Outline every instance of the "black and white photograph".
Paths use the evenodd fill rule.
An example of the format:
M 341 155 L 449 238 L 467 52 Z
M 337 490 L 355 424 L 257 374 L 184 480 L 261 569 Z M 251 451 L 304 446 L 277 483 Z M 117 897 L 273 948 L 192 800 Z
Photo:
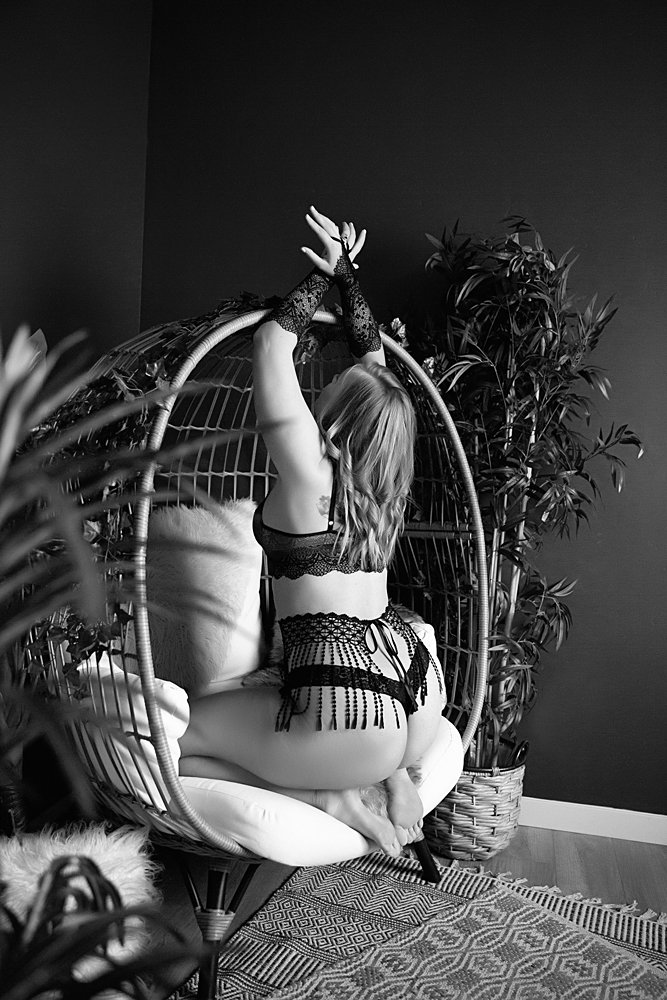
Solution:
M 664 1000 L 667 996 L 667 68 L 667 8 L 656 0 L 573 3 L 345 0 L 326 5 L 304 0 L 4 0 L 0 5 L 0 1000 Z

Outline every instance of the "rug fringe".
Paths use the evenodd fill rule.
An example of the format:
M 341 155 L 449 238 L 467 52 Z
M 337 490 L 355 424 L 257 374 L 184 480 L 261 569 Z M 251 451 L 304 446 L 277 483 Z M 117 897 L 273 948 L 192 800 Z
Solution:
M 667 925 L 667 913 L 649 909 L 641 912 L 636 900 L 631 903 L 610 903 L 596 897 L 587 898 L 578 892 L 566 894 L 559 886 L 535 885 L 529 885 L 526 877 L 516 877 L 511 871 L 498 873 L 487 870 L 482 863 L 470 865 L 462 863 L 453 859 L 447 866 L 463 872 L 482 875 L 509 886 L 521 887 L 539 892 L 549 893 L 560 898 L 565 901 L 579 902 L 597 906 L 602 909 L 622 914 L 632 915 L 639 919 Z

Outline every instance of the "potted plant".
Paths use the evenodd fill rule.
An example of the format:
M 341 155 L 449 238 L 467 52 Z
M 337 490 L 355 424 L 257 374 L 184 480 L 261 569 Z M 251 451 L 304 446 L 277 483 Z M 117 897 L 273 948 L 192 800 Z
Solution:
M 108 583 L 100 558 L 106 519 L 123 516 L 135 495 L 130 485 L 138 470 L 155 455 L 133 450 L 129 436 L 144 435 L 152 407 L 160 404 L 170 392 L 158 366 L 146 373 L 146 384 L 129 386 L 120 372 L 110 383 L 88 382 L 67 363 L 54 370 L 74 338 L 47 356 L 44 338 L 21 327 L 0 357 L 0 816 L 2 833 L 12 837 L 24 829 L 21 751 L 32 739 L 46 740 L 64 770 L 82 816 L 95 816 L 93 793 L 84 770 L 71 750 L 67 726 L 71 715 L 42 682 L 48 640 L 68 641 L 73 663 L 109 642 L 116 623 L 107 621 Z M 48 869 L 24 920 L 6 905 L 6 871 L 0 879 L 0 977 L 3 997 L 26 1000 L 34 996 L 108 996 L 110 987 L 120 986 L 127 995 L 148 996 L 144 976 L 179 957 L 195 958 L 193 950 L 161 919 L 154 906 L 124 907 L 116 891 L 88 858 L 69 857 Z M 124 963 L 105 959 L 109 940 L 123 939 L 125 920 L 135 917 L 158 926 L 171 937 L 166 948 L 137 955 Z M 80 960 L 91 956 L 99 960 L 92 976 L 80 978 Z M 69 630 L 55 625 L 56 614 L 69 607 Z
M 55 858 L 40 877 L 36 893 L 25 905 L 25 915 L 18 915 L 4 900 L 5 885 L 0 882 L 0 966 L 3 1000 L 38 1000 L 47 996 L 52 1000 L 124 997 L 146 1000 L 155 993 L 151 986 L 151 975 L 156 969 L 177 959 L 194 957 L 183 936 L 160 916 L 156 906 L 145 903 L 130 906 L 124 904 L 118 891 L 91 858 L 75 854 Z M 169 947 L 137 947 L 138 942 L 132 935 L 138 920 L 166 934 Z
M 504 846 L 516 827 L 526 744 L 519 742 L 518 726 L 536 696 L 535 678 L 543 649 L 558 648 L 567 636 L 572 620 L 566 601 L 576 584 L 566 579 L 547 581 L 535 558 L 545 535 L 569 536 L 587 519 L 599 495 L 596 467 L 606 461 L 615 489 L 623 488 L 625 464 L 618 451 L 630 445 L 642 452 L 638 436 L 624 424 L 595 431 L 590 390 L 609 396 L 610 380 L 589 360 L 614 312 L 610 300 L 599 306 L 595 298 L 578 309 L 568 290 L 569 273 L 576 259 L 570 251 L 557 258 L 526 220 L 513 216 L 509 234 L 478 238 L 445 229 L 441 239 L 427 236 L 434 248 L 425 268 L 442 281 L 441 314 L 418 333 L 408 334 L 408 347 L 438 385 L 456 423 L 479 494 L 488 552 L 490 622 L 490 674 L 482 719 L 467 757 L 465 774 L 477 779 L 471 797 L 495 813 L 489 827 L 499 828 L 499 835 L 455 856 L 489 856 Z M 504 798 L 512 815 L 506 824 L 496 822 L 499 802 Z M 488 792 L 479 786 L 482 772 L 494 786 Z M 453 810 L 462 812 L 455 789 Z

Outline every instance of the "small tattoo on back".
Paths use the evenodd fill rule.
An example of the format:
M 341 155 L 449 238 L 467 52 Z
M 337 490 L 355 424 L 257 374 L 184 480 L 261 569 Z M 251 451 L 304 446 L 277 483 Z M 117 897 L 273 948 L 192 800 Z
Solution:
M 330 496 L 322 495 L 317 502 L 317 508 L 318 512 L 323 516 L 328 514 L 329 510 L 330 502 Z

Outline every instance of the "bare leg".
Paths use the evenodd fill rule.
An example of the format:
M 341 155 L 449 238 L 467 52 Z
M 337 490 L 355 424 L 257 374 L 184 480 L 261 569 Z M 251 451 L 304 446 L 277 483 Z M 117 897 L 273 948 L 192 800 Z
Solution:
M 275 785 L 237 765 L 215 758 L 195 756 L 181 757 L 179 768 L 180 775 L 191 775 L 238 782 L 255 787 L 262 787 L 299 800 L 320 809 L 356 830 L 368 839 L 376 843 L 382 851 L 393 856 L 399 856 L 403 846 L 398 837 L 393 824 L 387 817 L 378 815 L 367 808 L 363 801 L 360 789 L 336 790 L 327 789 L 323 790 L 293 789 Z
M 275 687 L 263 687 L 223 692 L 192 701 L 189 727 L 180 741 L 181 752 L 180 773 L 221 778 L 272 789 L 317 807 L 345 823 L 376 843 L 387 853 L 398 855 L 401 849 L 393 824 L 386 816 L 379 816 L 365 806 L 359 787 L 380 782 L 395 770 L 404 756 L 407 739 L 407 726 L 337 731 L 330 727 L 330 720 L 324 719 L 325 728 L 316 732 L 314 719 L 306 713 L 292 717 L 290 732 L 275 732 L 275 722 L 281 696 Z M 345 689 L 336 692 L 338 718 L 344 717 Z M 386 719 L 392 718 L 391 702 L 387 696 Z
M 396 728 L 389 725 L 384 729 L 338 730 L 325 718 L 323 730 L 315 732 L 314 720 L 308 712 L 293 716 L 291 731 L 275 733 L 275 719 L 281 702 L 276 687 L 248 688 L 209 696 L 192 702 L 190 724 L 180 743 L 182 752 L 181 773 L 203 775 L 201 762 L 206 759 L 214 770 L 231 765 L 245 772 L 246 777 L 207 773 L 211 775 L 269 788 L 321 808 L 379 844 L 387 853 L 396 853 L 396 848 L 417 838 L 422 816 L 421 801 L 405 768 L 417 762 L 435 737 L 440 717 L 437 677 L 431 668 L 428 679 L 428 702 Z M 363 802 L 359 787 L 384 781 L 388 795 L 389 821 L 372 813 Z M 338 719 L 344 716 L 346 691 L 334 688 Z M 385 720 L 393 718 L 393 706 L 390 697 L 385 695 Z M 405 642 L 400 636 L 398 645 L 405 659 Z M 359 697 L 368 697 L 371 711 L 370 693 L 361 691 Z
M 431 667 L 427 676 L 427 687 L 428 693 L 426 704 L 420 707 L 417 712 L 409 716 L 407 721 L 408 737 L 404 757 L 396 771 L 383 782 L 388 794 L 388 814 L 396 829 L 397 836 L 402 846 L 420 838 L 423 824 L 423 806 L 416 788 L 407 770 L 408 766 L 417 764 L 435 738 L 439 727 L 441 710 L 439 689 L 435 670 Z
M 190 722 L 184 735 L 179 741 L 182 756 L 210 757 L 235 764 L 277 787 L 338 790 L 370 785 L 382 780 L 400 766 L 405 753 L 408 736 L 407 727 L 387 724 L 384 729 L 372 726 L 365 729 L 334 729 L 326 704 L 322 730 L 317 731 L 313 711 L 293 715 L 289 732 L 276 732 L 275 723 L 281 701 L 280 693 L 273 686 L 223 691 L 190 702 Z M 336 687 L 334 694 L 338 718 L 343 718 L 345 709 L 345 689 Z M 389 722 L 393 715 L 391 699 L 386 697 L 385 718 Z M 372 692 L 359 692 L 372 702 Z

